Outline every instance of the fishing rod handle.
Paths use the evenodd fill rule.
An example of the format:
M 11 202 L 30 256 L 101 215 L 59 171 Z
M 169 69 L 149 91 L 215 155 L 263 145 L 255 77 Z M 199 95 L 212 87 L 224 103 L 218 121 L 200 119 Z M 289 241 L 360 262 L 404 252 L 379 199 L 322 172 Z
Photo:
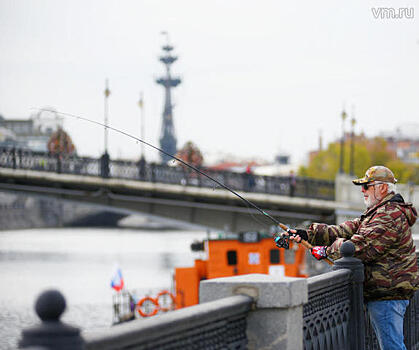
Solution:
M 300 243 L 306 248 L 310 250 L 314 247 L 309 243 L 309 242 L 305 240 L 301 240 L 301 242 Z M 334 262 L 329 258 L 325 258 L 327 259 L 323 259 L 324 261 L 330 265 L 334 265 Z

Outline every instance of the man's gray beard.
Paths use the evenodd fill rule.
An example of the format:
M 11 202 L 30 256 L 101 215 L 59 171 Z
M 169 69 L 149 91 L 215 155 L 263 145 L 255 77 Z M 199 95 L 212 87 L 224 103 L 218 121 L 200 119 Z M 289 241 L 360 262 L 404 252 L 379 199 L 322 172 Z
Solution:
M 364 203 L 367 209 L 371 208 L 372 207 L 378 203 L 378 200 L 370 198 L 372 197 L 370 196 L 367 198 L 364 197 Z

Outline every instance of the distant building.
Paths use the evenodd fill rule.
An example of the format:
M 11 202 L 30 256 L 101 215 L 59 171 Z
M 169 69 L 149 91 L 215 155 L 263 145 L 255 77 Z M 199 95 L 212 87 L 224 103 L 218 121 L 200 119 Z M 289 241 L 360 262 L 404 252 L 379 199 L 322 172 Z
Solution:
M 207 168 L 216 171 L 229 171 L 239 173 L 244 173 L 249 168 L 254 175 L 269 176 L 288 176 L 292 171 L 296 172 L 298 170 L 298 166 L 290 162 L 290 155 L 281 153 L 275 157 L 275 162 L 271 163 L 261 159 L 240 159 L 231 155 L 227 155 L 222 159 L 217 161 L 213 161 L 211 165 L 207 164 Z
M 0 127 L 0 147 L 12 147 L 16 145 L 16 135 L 10 130 L 4 127 Z M 0 116 L 0 120 L 4 119 L 2 118 L 4 117 Z
M 286 165 L 290 164 L 290 156 L 287 154 L 280 154 L 275 157 L 276 163 L 284 165 Z
M 419 164 L 419 123 L 412 123 L 410 124 L 406 124 L 399 127 L 394 131 L 383 133 L 380 136 L 384 138 L 387 142 L 389 150 L 393 151 L 397 157 L 399 159 L 407 163 Z
M 406 163 L 419 164 L 419 123 L 403 124 L 394 131 L 382 132 L 377 136 L 384 139 L 387 144 L 387 150 L 393 153 L 396 158 Z M 376 137 L 368 137 L 363 133 L 359 134 L 354 136 L 355 143 L 362 142 L 368 143 Z M 321 142 L 319 148 L 320 149 L 309 152 L 309 161 L 311 162 L 314 157 L 321 151 Z M 346 131 L 344 140 L 346 144 L 350 143 L 351 137 L 351 133 Z M 335 141 L 339 142 L 340 140 Z
M 280 153 L 275 156 L 275 162 L 272 164 L 268 164 L 257 167 L 254 170 L 255 175 L 277 176 L 289 176 L 291 172 L 295 173 L 298 169 L 298 165 L 291 162 L 291 156 L 287 153 Z
M 62 128 L 63 122 L 62 117 L 60 117 L 55 113 L 53 109 L 49 108 L 48 111 L 41 111 L 33 115 L 28 119 L 6 119 L 0 115 L 0 147 L 13 147 L 32 150 L 38 152 L 48 152 L 48 143 L 52 134 L 60 128 Z

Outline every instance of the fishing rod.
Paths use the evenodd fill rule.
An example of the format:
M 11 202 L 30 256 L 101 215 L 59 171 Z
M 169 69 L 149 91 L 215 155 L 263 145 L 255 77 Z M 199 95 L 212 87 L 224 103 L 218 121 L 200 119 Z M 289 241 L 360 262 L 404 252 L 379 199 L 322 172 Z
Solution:
M 92 123 L 121 134 L 133 139 L 146 145 L 170 157 L 216 183 L 223 188 L 234 194 L 248 205 L 254 208 L 263 215 L 272 221 L 284 231 L 288 233 L 288 235 L 280 235 L 275 232 L 273 233 L 274 237 L 278 237 L 276 241 L 278 246 L 287 249 L 289 248 L 289 236 L 294 235 L 291 231 L 291 229 L 277 220 L 252 202 L 248 200 L 226 185 L 190 164 L 175 156 L 139 138 L 124 131 L 102 123 L 97 121 L 92 120 L 85 117 L 64 112 L 59 112 L 55 110 L 43 108 L 33 108 L 38 111 L 45 111 L 55 113 L 61 115 L 70 117 Z M 310 250 L 313 247 L 307 241 L 301 240 L 301 244 Z
M 278 221 L 269 214 L 256 205 L 239 194 L 235 191 L 230 188 L 226 185 L 190 164 L 175 156 L 145 141 L 122 130 L 117 129 L 111 126 L 80 116 L 68 113 L 63 112 L 59 112 L 55 110 L 45 109 L 35 109 L 41 111 L 53 112 L 54 113 L 86 121 L 103 127 L 107 129 L 112 130 L 116 132 L 131 138 L 144 144 L 156 150 L 161 152 L 195 171 L 218 184 L 220 186 L 229 191 L 238 197 L 242 200 L 247 204 L 251 206 L 257 210 L 262 214 L 267 217 L 284 230 L 288 230 L 289 228 Z

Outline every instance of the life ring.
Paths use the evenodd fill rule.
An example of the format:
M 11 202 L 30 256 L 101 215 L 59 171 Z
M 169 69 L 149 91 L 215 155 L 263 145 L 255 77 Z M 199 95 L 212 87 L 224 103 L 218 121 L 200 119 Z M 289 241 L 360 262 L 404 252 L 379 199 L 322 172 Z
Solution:
M 143 317 L 148 317 L 156 315 L 160 308 L 158 303 L 156 299 L 147 296 L 139 301 L 136 306 L 136 309 L 139 314 Z M 148 311 L 149 307 L 150 304 L 155 307 L 149 312 Z
M 159 309 L 164 312 L 175 309 L 174 308 L 175 302 L 175 298 L 173 294 L 166 290 L 162 290 L 164 291 L 159 292 L 156 297 L 156 301 L 157 301 L 159 305 Z M 162 307 L 162 303 L 160 301 L 161 298 L 166 298 L 164 297 L 169 296 L 171 301 L 171 305 L 167 307 Z

